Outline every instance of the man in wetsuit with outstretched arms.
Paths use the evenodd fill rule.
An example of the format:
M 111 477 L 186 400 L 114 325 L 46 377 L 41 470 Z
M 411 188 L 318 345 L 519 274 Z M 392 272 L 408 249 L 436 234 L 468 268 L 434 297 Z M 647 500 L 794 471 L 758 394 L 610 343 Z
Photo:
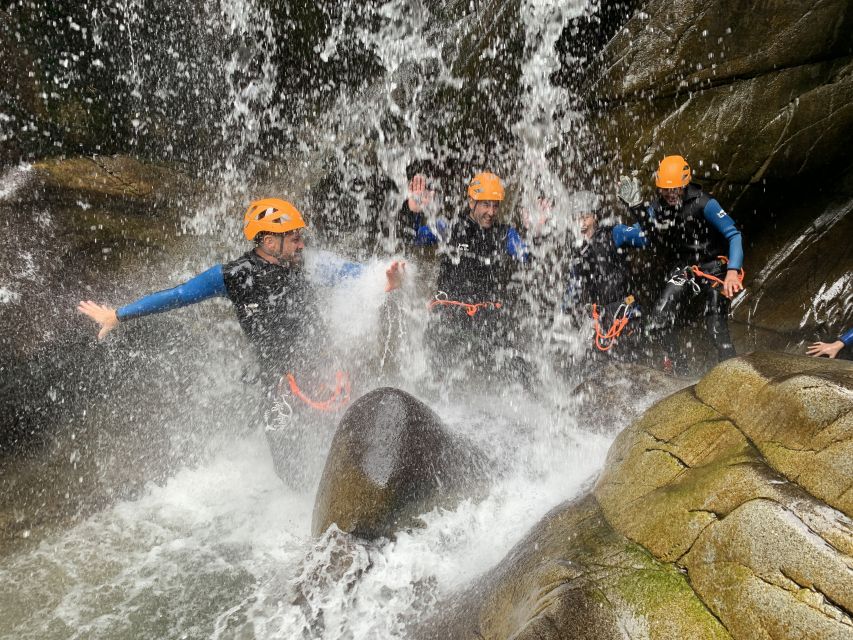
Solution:
M 323 349 L 326 333 L 324 317 L 321 312 L 316 287 L 307 277 L 302 265 L 305 223 L 301 214 L 291 203 L 274 197 L 252 202 L 244 215 L 244 236 L 256 246 L 234 261 L 213 267 L 177 287 L 148 295 L 117 310 L 91 301 L 80 302 L 78 310 L 93 319 L 101 327 L 97 337 L 102 338 L 121 323 L 132 319 L 189 305 L 217 296 L 227 297 L 233 303 L 240 326 L 255 348 L 264 381 L 271 395 L 289 389 L 299 397 L 308 398 L 297 386 L 296 379 L 318 384 L 320 376 L 328 376 L 327 350 Z M 402 282 L 404 263 L 394 261 L 386 272 L 386 292 L 398 288 Z M 337 279 L 358 274 L 359 265 L 347 264 L 338 269 Z M 335 389 L 348 398 L 349 383 L 338 380 Z M 323 407 L 328 398 L 312 404 Z

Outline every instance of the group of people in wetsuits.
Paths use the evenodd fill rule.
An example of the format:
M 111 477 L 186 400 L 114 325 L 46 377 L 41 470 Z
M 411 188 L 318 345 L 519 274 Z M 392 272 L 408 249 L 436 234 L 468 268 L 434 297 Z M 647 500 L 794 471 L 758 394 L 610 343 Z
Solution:
M 622 178 L 617 191 L 633 224 L 604 225 L 600 200 L 593 193 L 576 199 L 571 215 L 580 232 L 581 246 L 568 259 L 567 287 L 563 295 L 563 310 L 589 310 L 595 323 L 594 345 L 604 352 L 618 347 L 626 326 L 633 323 L 639 335 L 668 334 L 688 297 L 704 296 L 706 325 L 721 360 L 735 355 L 727 325 L 728 301 L 742 289 L 743 248 L 739 229 L 717 201 L 692 182 L 690 166 L 681 155 L 664 157 L 655 175 L 656 197 L 645 203 L 637 178 Z M 233 304 L 239 324 L 254 347 L 272 408 L 290 418 L 295 406 L 323 412 L 343 410 L 350 398 L 350 382 L 344 368 L 337 369 L 327 347 L 325 317 L 319 308 L 318 283 L 307 276 L 303 263 L 305 220 L 295 205 L 275 197 L 253 201 L 244 215 L 243 234 L 255 246 L 234 261 L 215 266 L 175 288 L 154 293 L 117 309 L 84 300 L 77 309 L 98 323 L 100 339 L 122 322 L 224 295 Z M 431 200 L 430 176 L 417 173 L 409 181 L 409 192 L 395 220 L 400 239 L 410 247 L 438 246 L 439 262 L 435 296 L 428 302 L 431 315 L 425 339 L 436 368 L 446 369 L 449 362 L 464 363 L 489 378 L 503 374 L 529 387 L 532 375 L 516 330 L 520 310 L 512 308 L 509 286 L 512 274 L 537 259 L 517 229 L 498 220 L 506 189 L 498 175 L 483 171 L 469 180 L 465 209 L 452 221 L 426 214 Z M 642 317 L 622 253 L 630 246 L 646 252 L 650 262 L 665 265 L 668 279 L 646 316 Z M 293 447 L 286 434 L 268 423 L 267 431 L 280 477 L 291 477 L 286 456 L 276 459 L 276 451 Z M 405 262 L 393 261 L 386 270 L 386 293 L 400 289 L 405 275 Z M 361 266 L 344 262 L 325 277 L 330 285 L 358 274 Z M 671 372 L 675 346 L 664 340 L 662 365 Z
M 740 231 L 718 202 L 692 182 L 690 167 L 682 156 L 666 156 L 655 174 L 656 198 L 644 203 L 638 179 L 623 178 L 617 191 L 633 224 L 604 225 L 603 198 L 590 192 L 574 193 L 564 215 L 569 216 L 579 232 L 580 244 L 572 253 L 566 247 L 564 283 L 562 313 L 572 316 L 591 316 L 594 334 L 591 343 L 598 351 L 625 356 L 618 343 L 629 333 L 655 337 L 649 341 L 661 355 L 662 366 L 671 373 L 677 350 L 671 334 L 682 306 L 697 295 L 703 295 L 706 326 L 721 360 L 735 355 L 727 324 L 728 301 L 743 289 L 743 251 Z M 496 221 L 505 193 L 500 179 L 492 173 L 477 174 L 469 186 L 467 210 L 451 225 L 440 219 L 432 229 L 426 224 L 420 207 L 409 198 L 402 208 L 398 228 L 408 231 L 404 236 L 414 246 L 440 244 L 440 263 L 436 299 L 430 304 L 446 317 L 458 316 L 455 323 L 432 323 L 440 337 L 430 345 L 436 351 L 471 343 L 470 334 L 492 336 L 492 345 L 507 345 L 503 337 L 512 334 L 512 326 L 526 310 L 508 290 L 506 271 L 521 268 L 537 259 L 516 229 Z M 640 298 L 628 269 L 625 252 L 629 247 L 644 251 L 647 263 L 666 266 L 665 286 L 642 320 Z M 410 193 L 431 195 L 423 188 L 430 176 L 417 175 L 410 183 Z M 542 210 L 554 205 L 546 197 L 539 202 Z M 489 320 L 501 318 L 495 327 Z M 524 360 L 512 359 L 513 366 Z

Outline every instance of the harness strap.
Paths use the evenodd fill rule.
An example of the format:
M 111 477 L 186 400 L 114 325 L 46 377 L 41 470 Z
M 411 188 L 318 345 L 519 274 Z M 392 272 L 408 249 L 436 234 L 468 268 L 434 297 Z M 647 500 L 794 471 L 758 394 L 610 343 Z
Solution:
M 285 376 L 289 384 L 289 388 L 293 395 L 312 408 L 319 411 L 330 412 L 338 411 L 344 407 L 350 402 L 351 392 L 351 385 L 349 375 L 345 372 L 338 370 L 335 374 L 335 385 L 334 389 L 330 391 L 328 397 L 324 400 L 315 400 L 311 398 L 301 390 L 297 384 L 293 373 L 287 373 Z M 328 389 L 325 384 L 320 387 L 321 394 Z
M 693 265 L 689 268 L 696 277 L 704 278 L 712 283 L 712 287 L 724 286 L 724 281 L 718 277 L 705 272 L 697 265 Z M 742 267 L 738 272 L 737 276 L 740 283 L 742 284 L 745 276 L 745 271 Z M 728 264 L 728 258 L 725 256 L 718 256 L 718 259 L 724 266 Z
M 476 303 L 467 303 L 459 301 L 444 299 L 433 299 L 428 305 L 428 309 L 431 310 L 438 306 L 456 306 L 464 308 L 468 316 L 474 317 L 479 310 L 484 309 L 501 309 L 503 305 L 498 301 L 487 301 Z

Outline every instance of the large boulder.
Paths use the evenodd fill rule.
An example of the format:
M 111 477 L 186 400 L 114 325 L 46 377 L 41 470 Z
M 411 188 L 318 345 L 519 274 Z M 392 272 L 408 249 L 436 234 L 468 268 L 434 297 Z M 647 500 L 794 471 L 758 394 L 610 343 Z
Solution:
M 410 394 L 395 388 L 385 387 L 370 392 L 355 402 L 343 416 L 335 434 L 316 497 L 312 527 L 315 535 L 321 535 L 333 522 L 340 530 L 368 539 L 391 536 L 397 530 L 415 525 L 415 517 L 439 505 L 448 506 L 455 501 L 478 493 L 478 487 L 485 476 L 485 457 L 465 440 L 448 432 L 437 415 Z
M 729 360 L 711 371 L 701 382 L 660 402 L 617 438 L 591 495 L 555 509 L 470 592 L 455 596 L 449 613 L 425 625 L 423 637 L 550 639 L 565 638 L 847 638 L 853 631 L 853 592 L 849 589 L 853 558 L 853 504 L 850 499 L 853 474 L 853 367 L 848 363 L 766 353 Z
M 642 547 L 631 542 L 611 527 L 593 496 L 556 507 L 520 541 L 500 564 L 486 575 L 470 592 L 450 598 L 445 612 L 429 621 L 418 633 L 417 637 L 433 639 L 477 639 L 552 640 L 567 638 L 582 640 L 615 640 L 623 638 L 684 638 L 725 639 L 731 637 L 693 592 L 685 576 L 674 566 L 658 561 Z

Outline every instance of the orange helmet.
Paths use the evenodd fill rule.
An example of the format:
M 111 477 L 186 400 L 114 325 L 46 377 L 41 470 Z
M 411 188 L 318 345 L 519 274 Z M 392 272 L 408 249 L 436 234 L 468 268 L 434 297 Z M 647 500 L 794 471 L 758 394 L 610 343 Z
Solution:
M 467 193 L 469 197 L 476 201 L 503 201 L 505 193 L 503 185 L 499 177 L 492 173 L 485 172 L 476 174 L 469 184 Z
M 672 155 L 663 158 L 655 175 L 655 183 L 658 188 L 669 189 L 683 187 L 689 184 L 691 180 L 691 170 L 686 160 L 681 155 Z
M 306 226 L 301 214 L 291 203 L 277 198 L 267 198 L 254 201 L 249 205 L 244 217 L 244 233 L 247 239 L 253 241 L 260 232 L 281 233 L 295 230 Z

